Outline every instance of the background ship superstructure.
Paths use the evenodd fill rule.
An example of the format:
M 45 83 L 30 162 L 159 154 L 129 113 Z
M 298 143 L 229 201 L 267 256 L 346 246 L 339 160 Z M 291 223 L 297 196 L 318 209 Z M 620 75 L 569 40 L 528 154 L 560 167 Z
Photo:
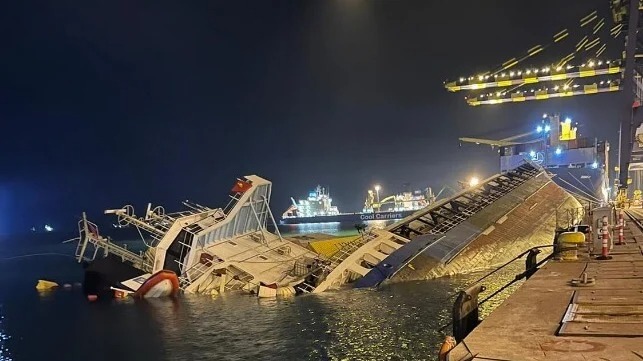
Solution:
M 368 190 L 362 212 L 346 213 L 340 212 L 337 207 L 332 205 L 332 199 L 324 187 L 318 186 L 314 191 L 310 192 L 308 198 L 296 201 L 292 198 L 292 205 L 282 214 L 281 223 L 286 224 L 313 223 L 342 222 L 361 222 L 375 220 L 392 220 L 401 219 L 435 202 L 437 197 L 429 186 L 424 192 L 417 190 L 412 192 L 406 191 L 379 199 L 379 185 L 373 190 Z

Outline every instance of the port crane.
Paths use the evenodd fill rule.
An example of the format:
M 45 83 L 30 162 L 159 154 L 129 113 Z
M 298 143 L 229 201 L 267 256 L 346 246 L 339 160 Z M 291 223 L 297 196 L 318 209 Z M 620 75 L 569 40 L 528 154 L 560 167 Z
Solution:
M 615 111 L 620 127 L 620 139 L 618 169 L 618 185 L 617 205 L 626 203 L 630 169 L 643 168 L 643 156 L 632 155 L 633 148 L 638 149 L 634 131 L 643 123 L 643 111 L 641 107 L 643 96 L 643 32 L 638 31 L 643 5 L 642 0 L 610 0 L 611 19 L 601 16 L 597 10 L 591 11 L 574 25 L 556 32 L 547 40 L 485 71 L 445 81 L 443 86 L 450 92 L 467 92 L 466 103 L 473 106 L 544 100 L 563 97 L 597 94 L 607 92 L 620 92 Z M 539 66 L 533 65 L 533 59 L 543 56 L 550 48 L 557 48 L 569 53 L 561 58 L 551 58 Z M 606 57 L 608 44 L 614 39 L 623 41 L 625 47 L 618 50 L 622 57 Z M 467 138 L 463 141 L 499 146 L 512 140 L 494 141 Z

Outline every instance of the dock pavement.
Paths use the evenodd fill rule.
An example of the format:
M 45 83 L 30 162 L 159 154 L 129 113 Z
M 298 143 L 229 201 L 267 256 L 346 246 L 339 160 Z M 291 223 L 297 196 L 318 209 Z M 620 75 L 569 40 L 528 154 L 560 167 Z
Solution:
M 481 360 L 557 360 L 600 361 L 643 360 L 643 231 L 626 216 L 626 226 L 624 230 L 625 245 L 614 245 L 610 253 L 612 260 L 597 260 L 585 250 L 579 252 L 578 261 L 550 261 L 542 267 L 449 353 L 448 361 Z M 572 280 L 581 278 L 585 272 L 591 282 L 581 286 L 574 286 Z M 630 215 L 643 221 L 643 211 L 639 209 L 627 210 Z

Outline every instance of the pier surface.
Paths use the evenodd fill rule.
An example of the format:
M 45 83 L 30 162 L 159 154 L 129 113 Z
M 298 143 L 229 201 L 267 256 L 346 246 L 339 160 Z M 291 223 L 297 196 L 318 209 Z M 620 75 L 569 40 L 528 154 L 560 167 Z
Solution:
M 580 253 L 578 261 L 550 261 L 539 270 L 449 353 L 449 361 L 480 360 L 610 360 L 643 360 L 643 232 L 626 215 L 626 226 L 624 230 L 625 245 L 614 245 L 611 252 L 612 260 L 597 261 L 585 251 Z M 571 286 L 572 279 L 578 279 L 585 272 L 596 279 L 594 285 L 577 287 Z M 643 211 L 639 209 L 628 210 L 633 217 L 643 220 Z

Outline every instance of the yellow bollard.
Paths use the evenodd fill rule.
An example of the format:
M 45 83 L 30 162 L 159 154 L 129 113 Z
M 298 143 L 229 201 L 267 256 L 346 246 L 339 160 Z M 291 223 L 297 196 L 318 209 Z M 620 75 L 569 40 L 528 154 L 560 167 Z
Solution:
M 578 246 L 585 244 L 585 235 L 581 232 L 563 232 L 558 237 L 558 242 L 562 250 L 561 253 L 562 260 L 569 261 L 578 260 Z

